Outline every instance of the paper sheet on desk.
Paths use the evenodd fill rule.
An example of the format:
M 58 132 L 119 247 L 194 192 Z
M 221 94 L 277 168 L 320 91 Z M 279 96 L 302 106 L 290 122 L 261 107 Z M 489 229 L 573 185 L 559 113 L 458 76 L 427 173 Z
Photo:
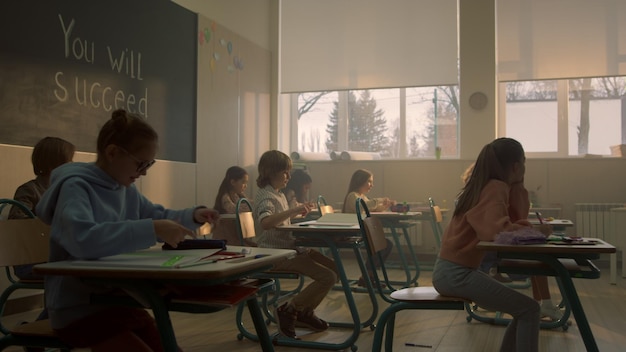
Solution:
M 298 225 L 303 226 L 333 226 L 358 227 L 358 219 L 355 213 L 329 213 L 325 214 L 316 220 L 311 221 L 307 221 L 298 223 Z
M 213 263 L 217 260 L 210 257 L 223 249 L 219 248 L 217 249 L 203 249 L 202 254 L 192 253 L 189 251 L 178 252 L 166 251 L 152 251 L 128 253 L 104 257 L 94 260 L 77 260 L 72 262 L 72 265 L 85 266 L 90 266 L 138 268 L 171 269 L 176 269 Z

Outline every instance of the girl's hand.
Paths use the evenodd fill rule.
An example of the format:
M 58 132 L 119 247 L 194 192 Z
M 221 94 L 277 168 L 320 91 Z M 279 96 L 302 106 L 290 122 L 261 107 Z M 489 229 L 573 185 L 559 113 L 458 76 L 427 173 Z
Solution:
M 203 224 L 208 222 L 212 225 L 216 225 L 219 220 L 219 212 L 214 209 L 201 207 L 194 210 L 194 221 L 198 223 Z
M 310 212 L 311 208 L 308 203 L 298 205 L 296 208 L 292 208 L 294 209 L 294 213 L 291 217 L 299 215 L 305 216 Z
M 157 237 L 174 248 L 176 248 L 179 243 L 185 240 L 186 236 L 196 237 L 196 233 L 191 230 L 172 220 L 166 219 L 162 219 L 160 220 L 153 220 L 153 224 L 155 232 Z
M 395 201 L 394 201 L 387 197 L 384 197 L 383 200 L 383 205 L 387 208 L 393 205 L 395 205 Z

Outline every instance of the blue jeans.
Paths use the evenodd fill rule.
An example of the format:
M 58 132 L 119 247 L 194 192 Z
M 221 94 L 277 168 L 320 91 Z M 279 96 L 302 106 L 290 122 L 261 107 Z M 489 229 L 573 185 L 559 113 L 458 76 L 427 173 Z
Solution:
M 433 285 L 440 294 L 465 298 L 486 309 L 508 313 L 513 317 L 505 332 L 500 351 L 515 352 L 534 352 L 538 350 L 538 344 L 540 313 L 540 306 L 533 298 L 506 286 L 490 277 L 481 271 L 460 265 L 438 258 L 433 271 Z

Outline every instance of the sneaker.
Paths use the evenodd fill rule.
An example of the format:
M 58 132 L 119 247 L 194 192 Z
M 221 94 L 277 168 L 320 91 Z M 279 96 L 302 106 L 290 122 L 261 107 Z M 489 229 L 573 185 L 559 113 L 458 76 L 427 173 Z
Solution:
M 329 325 L 327 322 L 321 319 L 315 315 L 313 310 L 305 310 L 297 313 L 297 319 L 294 326 L 299 327 L 308 328 L 317 331 L 323 331 L 328 329 Z
M 280 333 L 285 336 L 296 339 L 295 324 L 298 316 L 296 311 L 293 306 L 288 306 L 290 304 L 286 303 L 276 308 L 275 312 L 275 316 L 278 323 Z
M 550 305 L 545 305 L 547 306 L 542 305 L 541 308 L 541 312 L 540 312 L 542 319 L 543 317 L 547 317 L 549 318 L 553 321 L 557 321 L 561 319 L 563 315 L 559 307 L 558 306 Z

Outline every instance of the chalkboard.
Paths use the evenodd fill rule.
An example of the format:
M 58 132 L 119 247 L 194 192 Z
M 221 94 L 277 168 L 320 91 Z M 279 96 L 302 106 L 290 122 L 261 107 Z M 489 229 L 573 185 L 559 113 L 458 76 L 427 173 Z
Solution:
M 95 152 L 98 131 L 116 108 L 124 108 L 145 117 L 158 133 L 160 147 L 156 158 L 187 162 L 196 162 L 196 109 L 197 15 L 169 0 L 9 0 L 0 4 L 0 143 L 32 146 L 43 136 L 58 136 L 75 144 L 80 151 Z

